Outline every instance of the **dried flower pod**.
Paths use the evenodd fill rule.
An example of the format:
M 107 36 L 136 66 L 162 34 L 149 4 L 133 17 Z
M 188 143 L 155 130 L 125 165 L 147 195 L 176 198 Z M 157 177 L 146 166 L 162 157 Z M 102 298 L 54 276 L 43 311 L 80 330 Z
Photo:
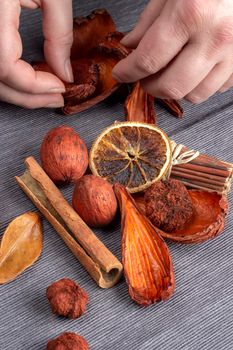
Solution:
M 61 334 L 56 338 L 51 340 L 50 340 L 47 345 L 46 350 L 89 350 L 89 346 L 86 340 L 81 336 L 75 333 L 71 332 L 65 332 Z
M 137 208 L 134 201 L 130 195 L 122 185 L 116 184 L 114 188 L 120 204 L 122 219 L 122 260 L 124 268 L 125 277 L 129 287 L 129 293 L 132 299 L 139 304 L 146 306 L 158 301 L 170 298 L 174 291 L 175 285 L 175 281 L 172 260 L 167 246 L 159 234 L 159 232 L 141 212 Z
M 52 180 L 57 183 L 65 183 L 74 182 L 78 180 L 85 172 L 87 168 L 88 164 L 88 153 L 86 145 L 73 128 L 64 125 L 55 128 L 49 131 L 46 135 L 42 143 L 40 151 L 40 155 L 43 168 Z
M 39 215 L 33 212 L 29 212 L 19 216 L 10 223 L 5 232 L 2 238 L 0 249 L 0 284 L 8 283 L 16 278 L 20 274 L 34 263 L 38 259 L 41 254 L 43 245 L 42 226 Z
M 185 227 L 181 230 L 176 230 L 169 233 L 165 232 L 161 232 L 162 236 L 165 238 L 182 243 L 200 243 L 213 238 L 220 234 L 223 230 L 225 225 L 225 218 L 228 212 L 228 202 L 226 197 L 218 194 L 214 192 L 209 192 L 194 190 L 189 190 L 189 194 L 191 198 L 193 204 L 194 214 L 189 222 L 186 223 Z
M 70 102 L 75 104 L 80 103 L 86 100 L 91 97 L 95 93 L 99 78 L 99 69 L 97 64 L 95 64 L 93 60 L 89 59 L 78 59 L 72 61 L 72 66 L 74 77 L 74 83 L 63 82 L 67 91 L 63 94 L 66 104 Z M 52 73 L 54 74 L 53 70 L 49 66 L 46 62 L 35 62 L 33 65 L 34 69 L 37 70 Z
M 177 118 L 183 118 L 184 114 L 184 111 L 182 107 L 178 101 L 173 99 L 162 99 L 156 98 L 156 102 L 157 102 L 161 105 L 169 112 L 174 116 Z
M 104 40 L 108 33 L 116 31 L 116 27 L 114 22 L 110 14 L 104 9 L 95 9 L 91 14 L 86 17 L 78 17 L 74 19 L 73 34 L 74 35 L 73 44 L 71 51 L 71 58 L 74 59 L 82 57 L 87 57 L 90 51 L 100 43 Z
M 171 179 L 166 181 L 160 181 L 156 182 L 146 190 L 144 198 L 145 200 L 146 211 L 146 215 L 152 223 L 155 226 L 166 232 L 171 232 L 178 229 L 182 229 L 187 222 L 189 222 L 193 214 L 193 208 L 192 201 L 189 195 L 189 193 L 184 184 L 177 180 Z
M 117 207 L 117 201 L 113 190 L 112 185 L 102 178 L 92 175 L 85 175 L 77 181 L 73 194 L 73 200 L 72 198 L 73 207 L 79 215 L 86 223 L 88 225 L 92 227 L 102 227 L 108 225 L 114 218 L 116 213 Z
M 131 92 L 127 98 L 125 102 L 125 106 L 126 120 L 129 121 L 135 121 L 148 123 L 152 124 L 156 124 L 156 115 L 154 107 L 154 97 L 145 92 L 142 88 L 140 82 L 138 82 L 134 84 L 134 85 Z
M 67 317 L 74 319 L 78 318 L 84 313 L 86 309 L 86 305 L 88 301 L 88 295 L 83 288 L 82 288 L 72 280 L 67 278 L 65 278 L 53 283 L 47 288 L 46 293 L 48 299 L 50 303 L 53 313 L 59 315 Z

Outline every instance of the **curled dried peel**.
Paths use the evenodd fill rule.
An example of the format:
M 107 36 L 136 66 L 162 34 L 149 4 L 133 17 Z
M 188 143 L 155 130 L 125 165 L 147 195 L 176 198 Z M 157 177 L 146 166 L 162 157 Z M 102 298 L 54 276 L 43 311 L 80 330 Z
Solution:
M 170 298 L 174 291 L 175 285 L 175 281 L 172 260 L 167 246 L 156 230 L 146 217 L 137 209 L 132 198 L 122 185 L 116 184 L 114 189 L 120 204 L 122 219 L 122 260 L 126 279 L 129 289 L 129 293 L 132 299 L 141 305 L 147 306 L 153 303 Z
M 1 243 L 0 252 L 0 284 L 4 284 L 13 280 L 26 269 L 32 265 L 38 258 L 41 254 L 43 241 L 41 220 L 37 214 L 32 212 L 28 212 L 18 217 L 11 222 L 4 233 Z
M 177 242 L 188 244 L 195 243 L 200 243 L 212 239 L 218 235 L 223 231 L 225 224 L 225 219 L 228 212 L 228 202 L 226 197 L 218 194 L 214 192 L 210 192 L 195 190 L 188 190 L 189 194 L 192 200 L 194 212 L 192 219 L 188 222 L 182 230 L 178 230 L 171 232 L 166 232 L 159 230 L 161 236 L 167 239 Z M 142 213 L 145 213 L 145 203 L 142 195 L 134 197 L 138 207 Z

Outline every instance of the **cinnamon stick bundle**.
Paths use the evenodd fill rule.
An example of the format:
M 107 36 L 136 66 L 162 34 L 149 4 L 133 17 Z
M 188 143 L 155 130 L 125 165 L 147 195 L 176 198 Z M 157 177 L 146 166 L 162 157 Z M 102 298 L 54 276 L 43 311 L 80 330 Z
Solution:
M 16 180 L 22 189 L 51 224 L 75 256 L 85 268 L 98 285 L 103 288 L 109 288 L 116 284 L 122 273 L 122 264 L 106 247 L 95 235 L 92 231 L 83 221 L 65 199 L 62 194 L 56 186 L 43 170 L 33 157 L 30 157 L 25 160 L 27 171 L 21 176 L 16 176 Z
M 225 194 L 229 192 L 233 175 L 233 164 L 225 162 L 216 158 L 206 155 L 200 154 L 199 156 L 187 163 L 183 164 L 173 165 L 171 172 L 171 177 L 179 180 L 189 187 L 203 190 L 212 191 L 216 192 L 220 194 Z M 188 150 L 190 150 L 187 147 L 183 146 L 180 154 L 182 154 Z

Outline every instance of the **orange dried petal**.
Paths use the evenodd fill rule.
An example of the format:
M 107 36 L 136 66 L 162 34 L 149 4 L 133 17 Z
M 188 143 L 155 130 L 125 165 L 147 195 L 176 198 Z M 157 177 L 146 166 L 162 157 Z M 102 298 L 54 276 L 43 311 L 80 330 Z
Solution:
M 125 277 L 129 288 L 129 293 L 132 299 L 141 305 L 147 306 L 153 303 L 170 298 L 174 291 L 175 285 L 175 281 L 172 260 L 167 246 L 158 233 L 156 229 L 149 221 L 136 207 L 134 201 L 130 195 L 122 185 L 116 184 L 114 188 L 120 204 L 122 219 L 122 260 L 124 268 Z

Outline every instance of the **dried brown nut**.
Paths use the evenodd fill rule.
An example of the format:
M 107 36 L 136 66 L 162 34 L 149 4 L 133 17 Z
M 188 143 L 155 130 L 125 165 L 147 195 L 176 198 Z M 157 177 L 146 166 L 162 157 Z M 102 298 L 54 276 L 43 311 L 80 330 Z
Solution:
M 153 184 L 145 193 L 146 215 L 155 226 L 166 232 L 171 232 L 178 229 L 182 229 L 187 222 L 189 222 L 193 214 L 193 210 L 192 201 L 189 195 L 188 191 L 183 183 L 177 180 L 171 179 L 167 181 L 160 181 Z
M 126 279 L 129 289 L 129 293 L 132 299 L 141 305 L 147 306 L 151 304 L 162 300 L 166 300 L 170 298 L 174 291 L 175 285 L 175 280 L 172 261 L 168 248 L 164 241 L 160 235 L 160 230 L 155 228 L 150 222 L 137 208 L 133 199 L 124 187 L 117 183 L 114 188 L 120 204 L 122 229 L 122 260 Z
M 52 180 L 57 183 L 65 183 L 74 182 L 78 180 L 85 172 L 87 168 L 88 164 L 88 153 L 86 145 L 73 128 L 64 125 L 53 129 L 48 132 L 43 141 L 41 146 L 40 153 L 41 160 L 43 168 Z
M 189 194 L 192 201 L 193 206 L 194 210 L 194 214 L 191 219 L 191 220 L 187 222 L 184 228 L 180 230 L 175 230 L 169 233 L 165 232 L 161 232 L 161 235 L 165 238 L 182 243 L 200 243 L 213 238 L 220 234 L 223 230 L 225 225 L 225 219 L 229 209 L 228 204 L 227 198 L 214 192 L 210 192 L 194 190 L 189 190 Z
M 148 123 L 152 124 L 156 124 L 156 115 L 154 107 L 154 97 L 145 92 L 142 88 L 140 82 L 138 82 L 134 84 L 134 85 L 131 92 L 127 98 L 125 102 L 125 106 L 126 118 L 127 121 L 135 121 Z
M 88 300 L 88 294 L 77 284 L 73 280 L 65 278 L 53 283 L 47 289 L 46 294 L 51 306 L 53 313 L 62 316 L 68 317 L 72 319 L 75 319 L 81 316 L 85 311 Z
M 47 345 L 46 350 L 89 350 L 89 346 L 87 342 L 84 338 L 77 334 L 72 332 L 66 332 L 61 334 L 56 338 L 54 339 L 49 341 Z
M 117 202 L 112 186 L 105 180 L 99 177 L 92 175 L 85 175 L 77 181 L 74 191 L 72 201 L 73 207 L 79 215 L 89 226 L 94 227 L 102 227 L 108 225 L 114 218 L 116 213 L 117 207 Z

